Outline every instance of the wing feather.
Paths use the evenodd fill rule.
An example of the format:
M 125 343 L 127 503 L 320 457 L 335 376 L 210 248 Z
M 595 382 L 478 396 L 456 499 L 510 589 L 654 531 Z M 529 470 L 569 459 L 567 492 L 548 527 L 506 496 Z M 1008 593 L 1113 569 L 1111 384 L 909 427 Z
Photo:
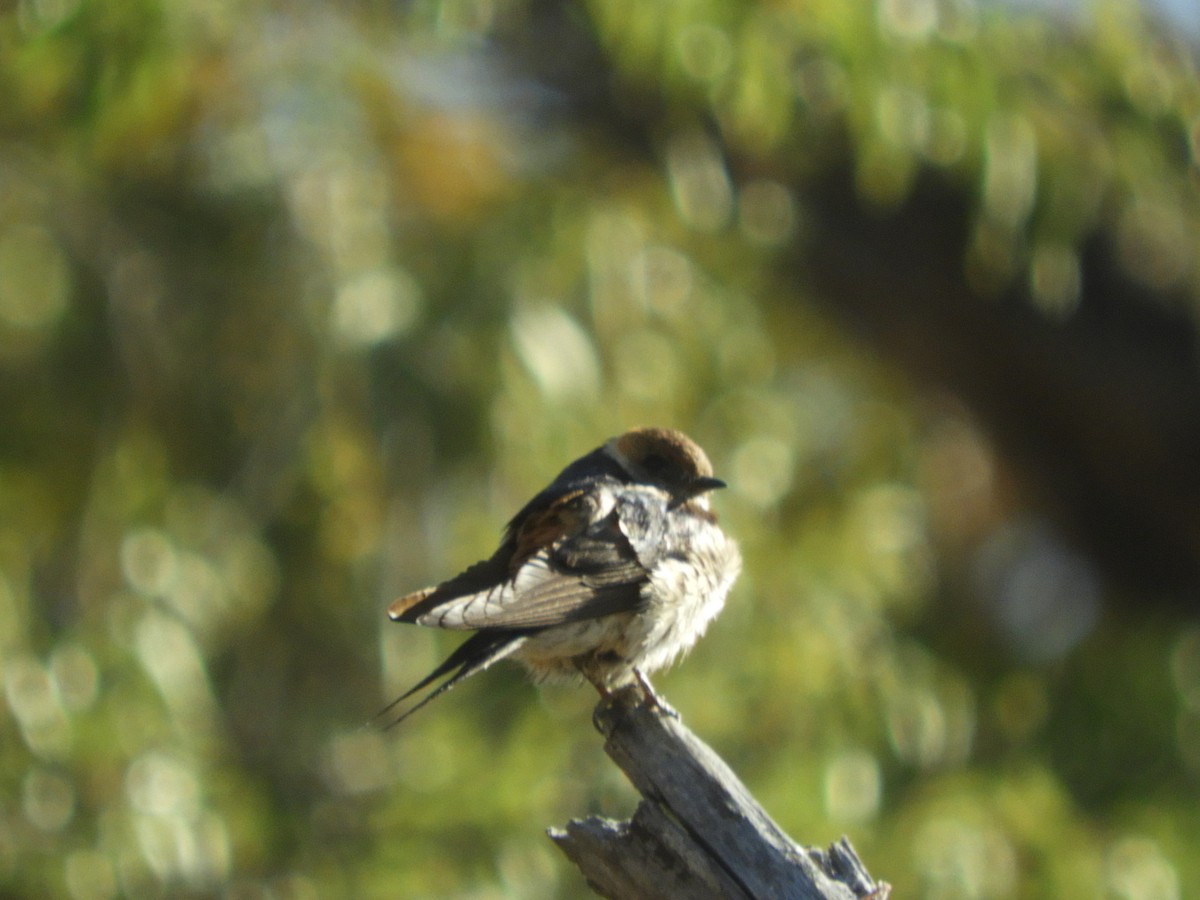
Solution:
M 642 590 L 661 551 L 661 532 L 666 520 L 666 496 L 659 492 L 628 488 L 616 496 L 603 492 L 572 492 L 515 522 L 497 555 L 442 584 L 401 598 L 388 610 L 394 619 L 447 629 L 536 629 L 635 610 L 643 604 Z
M 417 622 L 431 610 L 458 597 L 467 596 L 486 590 L 504 581 L 508 575 L 508 568 L 504 561 L 496 559 L 498 555 L 475 564 L 446 582 L 411 593 L 392 602 L 387 611 L 393 621 Z

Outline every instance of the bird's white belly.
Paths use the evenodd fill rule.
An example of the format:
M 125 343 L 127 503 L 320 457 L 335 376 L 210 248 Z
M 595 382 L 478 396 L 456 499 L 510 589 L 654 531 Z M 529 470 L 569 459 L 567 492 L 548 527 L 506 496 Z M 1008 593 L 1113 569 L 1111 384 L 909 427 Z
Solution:
M 631 680 L 635 668 L 647 674 L 669 666 L 690 649 L 721 610 L 730 589 L 740 572 L 741 559 L 735 543 L 715 528 L 700 531 L 701 545 L 685 556 L 663 558 L 654 567 L 642 593 L 644 605 L 640 610 L 555 626 L 530 636 L 514 655 L 540 680 L 583 675 L 610 688 Z
M 700 548 L 686 560 L 669 558 L 659 563 L 651 574 L 651 581 L 642 591 L 648 606 L 629 628 L 630 656 L 634 658 L 636 667 L 647 673 L 667 667 L 690 649 L 721 610 L 731 587 L 740 571 L 741 561 L 736 544 L 714 529 L 704 533 L 711 538 L 708 548 Z

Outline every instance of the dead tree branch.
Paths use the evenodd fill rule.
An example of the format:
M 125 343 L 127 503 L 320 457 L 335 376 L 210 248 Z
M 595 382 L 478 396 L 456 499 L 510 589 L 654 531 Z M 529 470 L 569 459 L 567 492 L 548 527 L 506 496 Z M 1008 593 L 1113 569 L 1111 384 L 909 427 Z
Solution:
M 619 693 L 596 708 L 595 723 L 606 739 L 605 749 L 644 797 L 631 821 L 620 822 L 597 817 L 570 821 L 565 829 L 550 829 L 550 837 L 582 871 L 592 888 L 603 896 L 622 900 L 698 898 L 793 898 L 797 900 L 885 900 L 888 885 L 874 882 L 845 838 L 824 850 L 798 846 L 775 824 L 728 766 L 673 715 L 642 703 L 638 688 Z

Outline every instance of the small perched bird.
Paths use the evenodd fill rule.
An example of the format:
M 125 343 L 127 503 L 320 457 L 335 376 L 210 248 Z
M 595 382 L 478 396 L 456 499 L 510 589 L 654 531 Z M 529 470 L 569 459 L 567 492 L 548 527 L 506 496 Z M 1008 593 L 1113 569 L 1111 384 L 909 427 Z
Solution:
M 507 656 L 519 660 L 537 681 L 583 675 L 606 697 L 613 689 L 637 680 L 651 702 L 658 702 L 643 674 L 666 667 L 693 645 L 720 610 L 742 566 L 737 545 L 719 528 L 707 494 L 723 486 L 702 449 L 678 430 L 639 427 L 613 439 L 569 465 L 509 521 L 497 552 L 449 580 L 395 600 L 387 611 L 393 620 L 438 628 L 476 631 L 454 653 L 418 684 L 387 707 L 387 711 L 446 675 L 447 679 L 391 724 L 396 724 L 457 683 Z

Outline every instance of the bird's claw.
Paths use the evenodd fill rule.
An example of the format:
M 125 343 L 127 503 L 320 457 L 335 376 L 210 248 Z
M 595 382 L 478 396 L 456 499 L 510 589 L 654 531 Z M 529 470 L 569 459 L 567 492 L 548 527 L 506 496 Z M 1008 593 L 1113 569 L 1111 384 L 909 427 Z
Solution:
M 635 668 L 634 673 L 643 695 L 643 705 L 649 708 L 677 721 L 680 721 L 680 714 L 656 692 L 644 674 Z

